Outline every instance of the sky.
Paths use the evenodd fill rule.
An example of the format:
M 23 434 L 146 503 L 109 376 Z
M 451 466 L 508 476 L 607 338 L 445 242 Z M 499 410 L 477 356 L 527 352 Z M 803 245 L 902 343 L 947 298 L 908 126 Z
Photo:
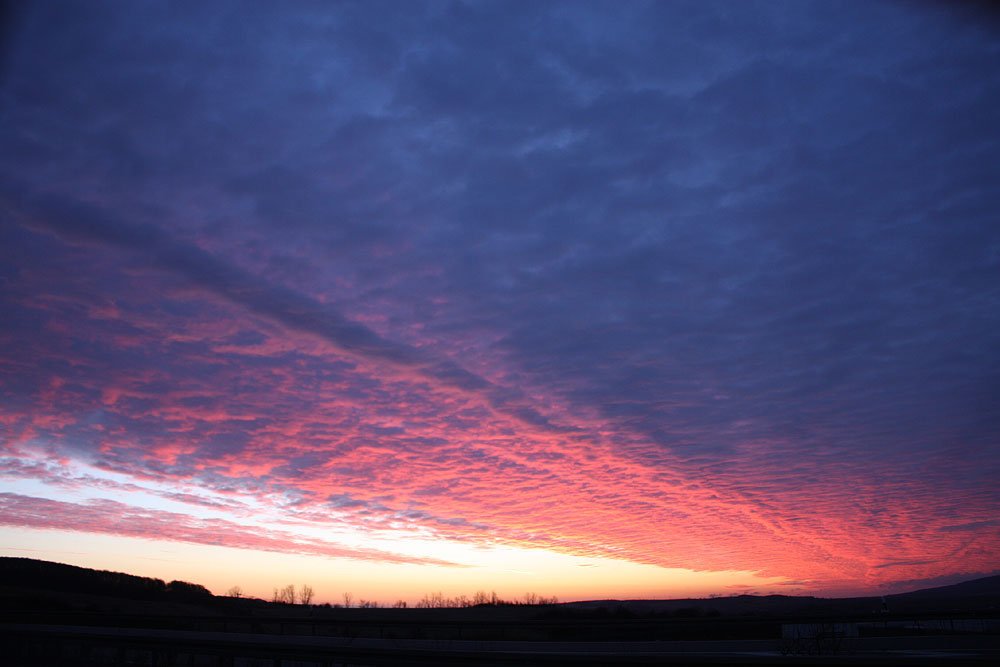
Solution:
M 219 594 L 236 585 L 263 598 L 287 583 L 312 585 L 318 601 L 419 599 L 425 593 L 557 596 L 560 600 L 778 593 L 840 596 L 897 592 L 1000 573 L 1000 67 L 1000 20 L 982 5 L 920 2 L 137 2 L 17 3 L 6 11 L 0 67 L 0 553 L 200 583 Z

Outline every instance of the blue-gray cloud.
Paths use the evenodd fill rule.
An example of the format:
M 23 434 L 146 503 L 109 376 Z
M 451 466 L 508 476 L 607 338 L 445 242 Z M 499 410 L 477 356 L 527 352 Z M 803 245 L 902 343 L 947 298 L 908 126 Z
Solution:
M 51 319 L 81 321 L 127 287 L 109 266 L 122 261 L 137 283 L 161 288 L 143 262 L 200 286 L 261 318 L 224 332 L 229 347 L 248 350 L 271 344 L 266 322 L 319 335 L 368 360 L 419 368 L 425 379 L 476 394 L 524 422 L 553 429 L 581 414 L 626 456 L 654 465 L 685 462 L 689 479 L 766 500 L 835 480 L 863 497 L 843 500 L 876 525 L 880 478 L 907 489 L 935 517 L 959 512 L 951 526 L 991 527 L 981 510 L 997 498 L 1000 368 L 1000 195 L 995 185 L 1000 142 L 994 119 L 1000 91 L 996 24 L 966 8 L 933 5 L 796 3 L 666 4 L 537 3 L 514 10 L 504 3 L 350 3 L 319 7 L 83 3 L 28 8 L 8 52 L 0 98 L 0 173 L 14 216 L 5 212 L 0 272 L 9 358 L 40 355 L 33 368 L 9 363 L 1 397 L 19 413 L 59 375 L 67 403 L 97 402 L 96 373 L 158 366 L 148 346 L 116 347 L 98 336 L 56 339 Z M 169 426 L 166 419 L 125 415 L 126 395 L 121 408 L 78 424 L 77 440 L 95 440 L 101 427 L 143 435 Z M 171 341 L 168 351 L 189 378 L 233 366 L 198 342 Z M 275 419 L 198 431 L 206 449 L 239 453 Z M 365 437 L 410 452 L 441 445 L 401 422 L 363 426 Z M 136 314 L 103 323 L 99 331 L 135 341 L 145 331 Z M 354 379 L 353 395 L 390 411 L 387 389 Z M 456 434 L 473 431 L 484 415 L 442 416 Z M 206 410 L 233 403 L 235 394 L 183 398 Z M 351 370 L 329 362 L 310 381 L 338 382 Z M 196 308 L 176 298 L 167 310 L 179 320 Z M 277 472 L 290 476 L 318 462 L 306 457 Z M 87 244 L 54 244 L 37 226 Z M 312 364 L 294 350 L 285 350 L 283 364 Z M 274 355 L 258 367 L 275 370 Z

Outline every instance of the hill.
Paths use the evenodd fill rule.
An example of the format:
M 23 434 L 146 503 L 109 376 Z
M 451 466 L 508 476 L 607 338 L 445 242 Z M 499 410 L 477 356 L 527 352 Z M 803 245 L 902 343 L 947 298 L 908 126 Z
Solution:
M 99 601 L 91 598 L 112 598 L 153 603 L 180 603 L 193 604 L 211 602 L 215 596 L 202 585 L 176 580 L 167 583 L 160 579 L 136 576 L 118 572 L 99 570 L 28 558 L 0 557 L 0 600 L 7 608 L 19 599 L 30 606 L 79 606 L 100 607 Z M 38 595 L 38 592 L 50 592 L 55 595 Z M 76 596 L 75 605 L 68 596 Z M 31 596 L 27 596 L 28 591 L 36 592 Z
M 892 599 L 921 599 L 987 596 L 1000 596 L 1000 575 L 995 575 L 944 586 L 918 590 L 906 593 L 887 596 Z
M 201 585 L 182 581 L 165 582 L 157 579 L 26 558 L 0 557 L 0 606 L 5 609 L 44 608 L 108 609 L 112 600 L 116 609 L 143 609 L 145 614 L 155 609 L 176 609 L 179 604 L 191 609 L 235 611 L 247 607 L 263 608 L 273 605 L 260 600 L 217 597 Z M 733 617 L 805 617 L 869 615 L 882 612 L 882 597 L 828 598 L 776 595 L 741 595 L 717 598 L 652 600 L 599 600 L 564 603 L 535 609 L 542 615 L 550 617 L 566 616 L 589 617 L 642 617 L 665 616 L 693 618 L 710 616 Z M 887 607 L 892 613 L 968 612 L 1000 609 L 1000 576 L 991 576 L 950 585 L 886 596 Z M 470 610 L 455 610 L 467 615 Z M 276 605 L 288 612 L 288 606 Z
M 593 612 L 601 609 L 621 615 L 666 615 L 695 616 L 708 615 L 731 616 L 790 616 L 865 615 L 882 612 L 883 604 L 881 596 L 842 598 L 824 598 L 808 596 L 764 595 L 739 595 L 730 597 L 659 600 L 601 600 L 566 603 L 561 607 Z M 938 611 L 980 611 L 1000 608 L 1000 576 L 991 576 L 950 585 L 885 596 L 886 606 L 890 612 L 923 613 Z

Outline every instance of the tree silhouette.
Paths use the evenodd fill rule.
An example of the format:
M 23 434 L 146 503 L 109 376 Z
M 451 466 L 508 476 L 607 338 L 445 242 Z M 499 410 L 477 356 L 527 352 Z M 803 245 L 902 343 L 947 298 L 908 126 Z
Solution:
M 175 580 L 166 585 L 166 590 L 168 597 L 178 600 L 187 601 L 196 601 L 213 597 L 210 591 L 203 586 L 187 582 Z

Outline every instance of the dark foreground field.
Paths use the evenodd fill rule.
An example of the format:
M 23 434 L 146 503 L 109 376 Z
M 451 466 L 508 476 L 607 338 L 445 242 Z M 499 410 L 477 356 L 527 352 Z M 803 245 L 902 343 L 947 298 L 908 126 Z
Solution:
M 1000 664 L 1000 611 L 997 576 L 958 586 L 889 597 L 885 609 L 878 598 L 825 599 L 777 596 L 748 596 L 703 600 L 607 601 L 541 606 L 488 606 L 457 609 L 350 609 L 281 604 L 214 596 L 194 585 L 156 586 L 116 574 L 0 558 L 0 664 L 18 667 L 33 665 L 187 665 L 203 667 L 324 667 L 336 665 L 366 665 L 825 664 L 880 665 L 911 664 Z M 46 582 L 24 576 L 26 571 L 43 572 L 50 565 L 56 574 Z
M 828 664 L 877 665 L 918 664 L 1000 664 L 1000 648 L 996 635 L 859 638 L 843 640 L 837 649 L 815 654 L 783 651 L 781 640 L 739 640 L 644 642 L 534 642 L 520 641 L 379 639 L 133 629 L 11 624 L 0 629 L 6 652 L 4 665 L 197 665 L 309 667 L 340 665 L 583 665 Z

